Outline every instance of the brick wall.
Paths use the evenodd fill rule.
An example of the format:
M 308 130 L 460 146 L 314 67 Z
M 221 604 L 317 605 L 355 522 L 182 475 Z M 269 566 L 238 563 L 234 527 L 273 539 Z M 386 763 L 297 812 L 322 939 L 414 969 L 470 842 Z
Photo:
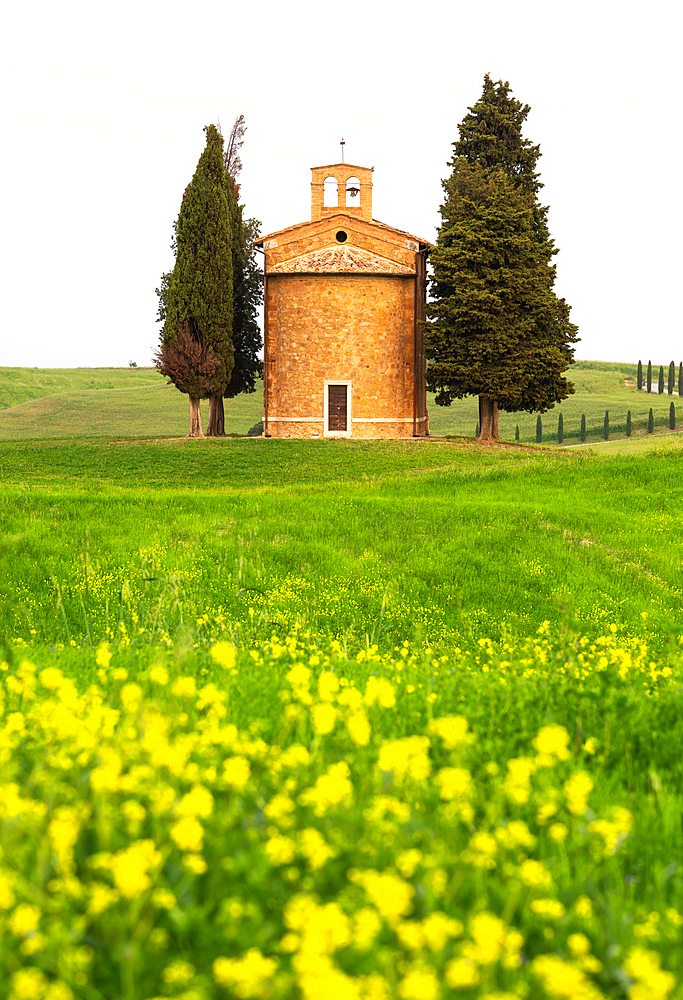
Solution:
M 351 381 L 351 437 L 356 438 L 383 437 L 413 437 L 414 344 L 414 313 L 415 277 L 331 274 L 302 275 L 270 274 L 267 286 L 268 343 L 268 430 L 272 437 L 307 437 L 324 435 L 324 387 L 326 381 Z M 417 424 L 420 435 L 428 429 L 426 420 Z M 295 422 L 281 419 L 296 416 Z

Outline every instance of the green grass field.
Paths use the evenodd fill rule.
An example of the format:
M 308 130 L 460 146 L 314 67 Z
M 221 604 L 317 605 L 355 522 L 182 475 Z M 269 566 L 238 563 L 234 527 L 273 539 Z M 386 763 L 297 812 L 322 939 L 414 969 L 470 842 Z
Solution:
M 178 437 L 187 434 L 187 399 L 172 386 L 167 386 L 155 369 L 4 369 L 0 369 L 0 440 L 94 436 L 135 438 L 146 437 Z M 669 434 L 669 403 L 675 402 L 678 430 L 683 426 L 683 412 L 677 395 L 637 392 L 635 388 L 636 366 L 579 361 L 568 372 L 577 390 L 572 397 L 542 417 L 544 444 L 557 443 L 558 414 L 563 413 L 565 445 L 579 444 L 581 415 L 586 415 L 589 442 L 603 440 L 605 410 L 610 412 L 610 430 L 612 437 L 624 437 L 627 411 L 632 411 L 633 438 L 645 437 L 649 407 L 653 408 L 656 434 Z M 430 427 L 432 435 L 473 437 L 477 420 L 477 401 L 473 398 L 457 401 L 449 408 L 437 407 L 429 396 Z M 226 402 L 226 433 L 243 435 L 262 418 L 262 391 L 260 383 L 256 392 Z M 504 439 L 513 440 L 517 424 L 522 442 L 536 442 L 536 414 L 501 414 L 500 427 Z M 209 406 L 203 404 L 203 420 L 207 423 Z
M 618 439 L 584 448 L 480 447 L 469 441 L 356 442 L 231 439 L 190 441 L 164 432 L 140 439 L 118 432 L 0 441 L 0 1000 L 413 1000 L 680 999 L 683 995 L 683 668 L 680 518 L 683 454 L 678 435 Z M 635 395 L 600 366 L 586 369 L 580 405 Z M 149 388 L 75 388 L 73 399 L 172 391 Z M 0 419 L 46 399 L 3 410 Z

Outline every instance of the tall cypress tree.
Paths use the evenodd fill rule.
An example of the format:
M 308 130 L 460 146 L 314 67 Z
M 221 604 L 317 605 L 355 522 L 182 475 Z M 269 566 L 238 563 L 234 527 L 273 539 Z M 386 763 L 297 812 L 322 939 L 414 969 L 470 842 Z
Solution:
M 586 418 L 584 413 L 581 417 L 580 436 L 581 442 L 585 444 L 586 438 Z
M 647 371 L 647 375 L 646 388 L 648 393 L 651 393 L 652 387 L 652 368 L 651 361 L 648 361 Z
M 637 388 L 639 391 L 642 390 L 643 382 L 643 374 L 642 363 L 639 359 L 637 370 Z
M 223 398 L 232 398 L 242 393 L 254 393 L 257 379 L 262 377 L 263 363 L 258 356 L 263 344 L 258 317 L 259 307 L 263 299 L 263 272 L 257 261 L 254 243 L 260 232 L 260 222 L 254 218 L 244 219 L 244 207 L 240 202 L 240 185 L 237 180 L 242 168 L 240 153 L 247 127 L 243 115 L 238 115 L 226 140 L 224 155 L 225 184 L 232 226 L 233 300 L 233 331 L 234 365 L 231 376 L 222 398 L 217 396 L 210 401 L 218 435 L 224 433 L 224 415 Z
M 632 433 L 632 417 L 630 409 L 627 411 L 626 426 L 626 437 L 630 437 Z
M 425 336 L 428 388 L 435 392 L 438 405 L 450 405 L 453 399 L 472 394 L 480 396 L 481 441 L 497 437 L 498 408 L 510 411 L 544 412 L 575 391 L 562 374 L 573 360 L 577 329 L 569 320 L 569 306 L 553 292 L 556 268 L 551 260 L 557 251 L 547 229 L 547 210 L 537 199 L 542 186 L 536 169 L 541 150 L 522 137 L 522 128 L 530 109 L 512 97 L 508 83 L 494 82 L 486 75 L 482 96 L 459 126 L 459 139 L 453 143 L 452 173 L 442 184 L 445 194 L 437 243 L 430 255 L 434 270 Z
M 663 395 L 665 382 L 663 366 L 660 365 L 658 380 L 658 393 Z
M 676 420 L 675 405 L 672 400 L 670 404 L 669 425 L 671 430 L 674 430 L 676 425 Z
M 558 443 L 563 444 L 563 415 L 564 414 L 560 413 L 558 419 Z
M 653 409 L 650 407 L 648 416 L 647 433 L 652 434 L 654 430 L 654 420 Z
M 205 127 L 206 144 L 191 182 L 185 191 L 176 225 L 176 260 L 166 295 L 165 317 L 157 366 L 168 375 L 178 388 L 190 396 L 190 437 L 202 436 L 200 399 L 222 394 L 230 378 L 234 364 L 232 345 L 233 293 L 232 283 L 231 226 L 224 180 L 223 157 L 223 139 L 214 125 Z M 208 373 L 212 365 L 204 362 L 201 370 L 193 365 L 172 367 L 172 356 L 178 354 L 179 346 L 191 341 L 197 346 L 197 356 L 217 361 L 214 372 Z
M 672 395 L 673 393 L 675 382 L 675 366 L 673 360 L 670 363 L 668 375 L 667 391 L 669 395 Z
M 606 442 L 609 438 L 609 411 L 605 411 L 604 424 L 603 435 Z
M 542 425 L 542 419 L 539 414 L 537 418 L 536 429 L 536 443 L 542 443 L 542 432 L 543 434 Z
M 680 398 L 683 398 L 683 362 L 679 363 L 678 382 L 678 393 Z

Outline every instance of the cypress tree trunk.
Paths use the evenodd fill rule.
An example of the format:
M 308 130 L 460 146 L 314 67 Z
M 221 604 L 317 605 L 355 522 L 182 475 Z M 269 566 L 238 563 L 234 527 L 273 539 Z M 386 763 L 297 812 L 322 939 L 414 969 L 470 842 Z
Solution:
M 632 417 L 631 412 L 629 409 L 627 413 L 626 426 L 626 437 L 630 437 L 632 433 Z
M 563 416 L 560 412 L 558 419 L 558 443 L 561 444 L 563 443 Z
M 670 404 L 669 425 L 671 430 L 675 430 L 676 423 L 675 406 L 673 400 Z
M 206 436 L 225 436 L 224 423 L 224 407 L 222 395 L 211 395 L 209 399 L 209 419 L 207 427 Z
M 675 368 L 674 363 L 672 360 L 670 363 L 668 377 L 667 391 L 669 395 L 673 394 L 674 385 L 675 381 Z
M 643 376 L 642 363 L 639 359 L 638 363 L 637 374 L 637 388 L 639 391 L 642 390 L 643 382 Z
M 498 436 L 498 409 L 496 401 L 489 396 L 479 395 L 480 428 L 479 439 L 482 443 L 497 440 Z
M 646 382 L 647 392 L 651 394 L 652 386 L 652 368 L 651 361 L 648 361 L 647 372 L 647 380 Z
M 604 440 L 609 440 L 609 411 L 606 411 L 604 421 Z
M 200 397 L 189 396 L 189 432 L 187 436 L 190 438 L 199 438 L 203 437 L 200 404 Z
M 647 431 L 648 434 L 652 434 L 654 430 L 654 420 L 653 411 L 650 407 L 648 418 Z
M 519 442 L 520 438 L 519 425 L 516 425 L 515 432 L 515 441 Z
M 660 365 L 658 381 L 658 393 L 663 395 L 664 389 L 664 373 L 663 366 Z
M 542 420 L 540 414 L 537 418 L 536 431 L 536 443 L 542 443 Z
M 580 435 L 582 444 L 586 442 L 586 421 L 585 414 L 582 414 L 581 421 L 581 428 Z

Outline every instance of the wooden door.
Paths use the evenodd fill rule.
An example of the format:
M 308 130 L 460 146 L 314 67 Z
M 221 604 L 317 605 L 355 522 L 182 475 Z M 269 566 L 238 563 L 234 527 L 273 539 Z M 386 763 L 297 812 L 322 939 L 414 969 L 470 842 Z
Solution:
M 347 384 L 340 385 L 328 385 L 328 431 L 347 432 Z

